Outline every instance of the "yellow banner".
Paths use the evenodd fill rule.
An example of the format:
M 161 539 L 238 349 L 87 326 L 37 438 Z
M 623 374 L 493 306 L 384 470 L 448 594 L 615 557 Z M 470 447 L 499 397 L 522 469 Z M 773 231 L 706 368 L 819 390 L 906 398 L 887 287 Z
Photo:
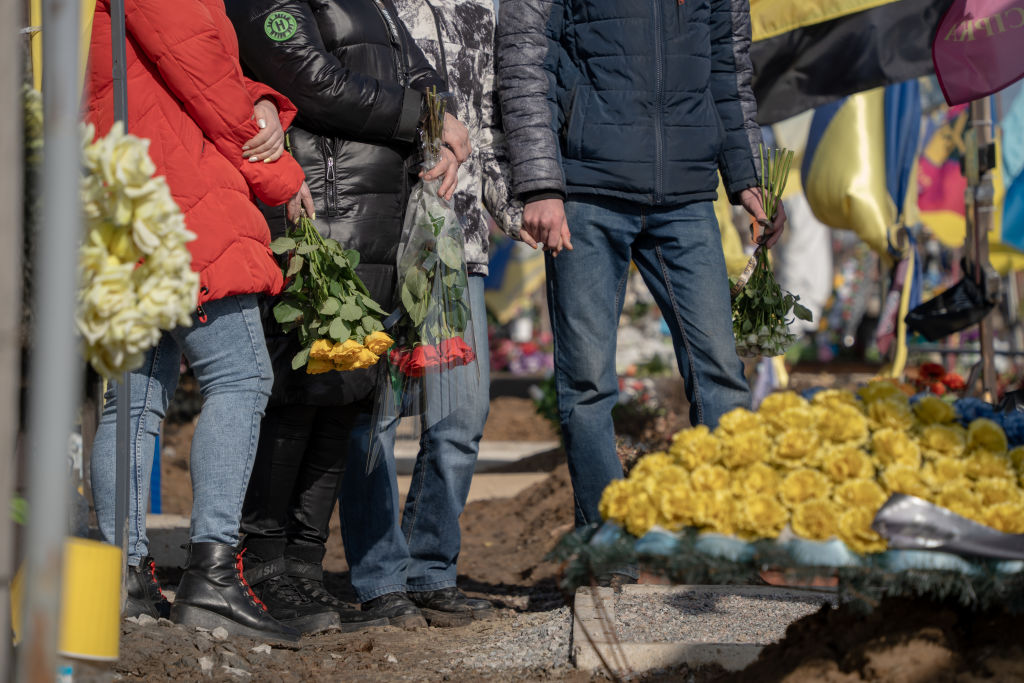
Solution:
M 774 37 L 802 27 L 809 26 L 895 2 L 900 0 L 750 0 L 750 6 L 752 22 L 753 40 L 758 41 Z
M 91 37 L 96 0 L 81 0 L 81 25 L 79 49 L 79 83 L 81 87 L 84 82 L 84 77 Z M 33 87 L 37 90 L 42 90 L 42 31 L 36 31 L 31 35 L 30 46 L 32 69 Z M 37 27 L 42 27 L 41 0 L 30 0 L 30 26 Z

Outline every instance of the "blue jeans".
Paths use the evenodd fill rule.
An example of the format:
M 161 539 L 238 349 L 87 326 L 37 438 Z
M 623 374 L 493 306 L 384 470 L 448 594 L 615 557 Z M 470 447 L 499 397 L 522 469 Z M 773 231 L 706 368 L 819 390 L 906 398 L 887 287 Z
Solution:
M 546 259 L 548 301 L 554 341 L 555 376 L 560 420 L 574 492 L 576 525 L 581 526 L 600 521 L 598 506 L 604 487 L 624 473 L 615 449 L 612 410 L 619 396 L 615 369 L 616 337 L 630 261 L 634 262 L 664 316 L 670 330 L 690 409 L 691 422 L 715 427 L 721 415 L 736 407 L 750 405 L 749 388 L 735 350 L 728 280 L 717 222 L 711 201 L 672 207 L 655 207 L 600 197 L 577 197 L 566 202 L 565 210 L 574 249 Z
M 479 378 L 475 396 L 466 396 L 457 410 L 423 432 L 404 511 L 399 521 L 399 501 L 394 458 L 395 430 L 380 434 L 385 456 L 369 476 L 359 462 L 353 462 L 346 468 L 340 498 L 340 511 L 344 543 L 353 587 L 361 603 L 391 592 L 432 590 L 454 586 L 456 582 L 456 566 L 461 544 L 459 519 L 467 498 L 485 422 L 489 411 L 489 356 L 483 278 L 472 275 L 469 279 L 470 304 L 476 347 Z M 367 415 L 352 432 L 349 453 L 367 453 L 370 423 Z
M 192 541 L 237 544 L 241 508 L 255 455 L 261 421 L 274 379 L 265 343 L 256 294 L 229 297 L 204 304 L 208 322 L 200 323 L 194 313 L 192 327 L 180 327 L 162 335 L 160 342 L 146 356 L 143 366 L 130 374 L 130 431 L 129 564 L 137 567 L 149 552 L 145 521 L 156 437 L 178 382 L 181 354 L 190 362 L 204 400 L 191 445 L 190 468 L 193 491 L 193 501 L 190 536 Z M 104 541 L 116 543 L 115 523 L 116 413 L 117 394 L 112 388 L 108 393 L 94 443 L 91 467 L 91 482 L 98 523 Z

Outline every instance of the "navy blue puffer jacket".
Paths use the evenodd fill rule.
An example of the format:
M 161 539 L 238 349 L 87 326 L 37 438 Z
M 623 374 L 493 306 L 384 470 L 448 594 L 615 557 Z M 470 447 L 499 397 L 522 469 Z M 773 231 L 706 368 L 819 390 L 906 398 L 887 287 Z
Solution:
M 673 205 L 715 198 L 720 169 L 730 196 L 758 183 L 752 148 L 760 138 L 754 119 L 756 107 L 750 87 L 751 68 L 747 53 L 750 37 L 748 0 L 501 0 L 498 30 L 499 89 L 513 170 L 514 192 L 527 198 L 538 193 L 603 194 L 651 205 Z

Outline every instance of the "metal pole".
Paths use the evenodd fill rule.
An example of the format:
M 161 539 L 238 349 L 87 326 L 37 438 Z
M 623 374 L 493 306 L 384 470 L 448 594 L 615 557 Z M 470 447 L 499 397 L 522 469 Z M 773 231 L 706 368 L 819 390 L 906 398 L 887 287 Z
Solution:
M 984 284 L 987 290 L 991 289 L 991 283 L 985 282 L 990 269 L 989 252 L 989 232 L 993 229 L 994 208 L 994 189 L 991 170 L 987 162 L 987 149 L 993 141 L 993 128 L 991 98 L 986 97 L 970 102 L 971 133 L 967 156 L 986 161 L 981 164 L 968 164 L 968 192 L 973 194 L 968 199 L 969 218 L 967 222 L 968 231 L 967 235 L 968 247 L 973 253 L 975 280 L 980 285 Z M 991 401 L 996 397 L 997 383 L 994 363 L 993 328 L 990 314 L 978 324 L 982 367 L 982 388 L 984 400 Z
M 130 425 L 130 373 L 124 372 L 115 388 L 117 399 L 116 423 L 115 502 L 115 531 L 118 545 L 122 551 L 122 589 L 127 573 L 128 532 L 130 488 L 130 446 L 131 442 Z M 112 0 L 110 4 L 111 22 L 111 41 L 114 114 L 115 121 L 123 121 L 127 132 L 126 112 L 127 102 L 126 49 L 126 36 L 124 6 L 124 0 Z M 122 590 L 122 600 L 126 593 Z
M 21 210 L 23 198 L 21 165 L 22 153 L 21 68 L 19 40 L 0 41 L 0 125 L 0 158 L 8 159 L 6 172 L 0 175 L 0 206 L 10 207 L 5 220 L 0 225 L 0 238 L 9 248 L 0 251 L 0 509 L 0 634 L 10 634 L 10 586 L 14 572 L 13 524 L 8 513 L 14 481 L 18 416 L 18 409 L 21 303 Z M 22 16 L 17 3 L 0 3 L 0 26 L 12 27 L 21 25 Z M 5 638 L 0 643 L 0 682 L 13 678 L 10 642 Z
M 73 324 L 76 292 L 77 248 L 81 236 L 80 165 L 78 61 L 80 0 L 43 0 L 43 49 L 44 157 L 42 179 L 42 224 L 39 234 L 47 237 L 35 252 L 34 309 L 36 313 L 30 369 L 28 455 L 30 516 L 24 544 L 27 584 L 22 644 L 19 654 L 19 678 L 30 681 L 53 681 L 56 673 L 56 654 L 64 543 L 68 517 L 68 440 L 80 400 L 82 371 Z

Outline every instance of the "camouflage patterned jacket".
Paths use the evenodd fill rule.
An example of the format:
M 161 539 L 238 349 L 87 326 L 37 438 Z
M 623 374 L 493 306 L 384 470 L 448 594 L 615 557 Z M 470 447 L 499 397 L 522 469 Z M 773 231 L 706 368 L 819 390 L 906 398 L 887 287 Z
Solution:
M 502 131 L 495 82 L 494 43 L 495 16 L 492 0 L 393 0 L 399 15 L 417 44 L 437 71 L 448 80 L 448 88 L 455 98 L 456 116 L 468 127 L 474 151 L 460 169 L 458 188 L 454 196 L 455 211 L 465 219 L 465 235 L 469 273 L 487 274 L 488 223 L 484 209 L 493 217 L 501 229 L 514 238 L 518 238 L 523 205 L 512 197 L 505 139 Z

